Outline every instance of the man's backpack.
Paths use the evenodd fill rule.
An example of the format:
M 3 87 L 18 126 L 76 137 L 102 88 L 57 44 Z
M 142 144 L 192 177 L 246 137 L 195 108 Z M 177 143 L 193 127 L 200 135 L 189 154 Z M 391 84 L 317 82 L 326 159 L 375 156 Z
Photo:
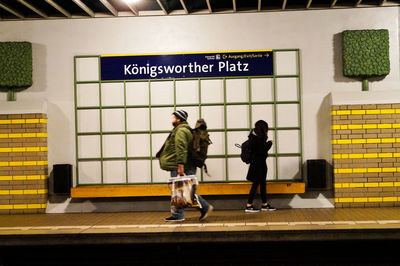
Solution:
M 207 172 L 207 168 L 205 164 L 205 161 L 207 157 L 208 147 L 212 142 L 209 137 L 209 135 L 207 131 L 207 127 L 206 122 L 202 119 L 197 120 L 197 121 L 194 129 L 192 129 L 193 139 L 193 143 L 192 162 L 195 167 L 199 167 L 200 168 L 204 167 L 206 174 Z
M 251 163 L 252 161 L 251 147 L 249 139 L 241 144 L 235 144 L 236 147 L 241 148 L 241 155 L 240 153 L 241 160 L 247 164 Z

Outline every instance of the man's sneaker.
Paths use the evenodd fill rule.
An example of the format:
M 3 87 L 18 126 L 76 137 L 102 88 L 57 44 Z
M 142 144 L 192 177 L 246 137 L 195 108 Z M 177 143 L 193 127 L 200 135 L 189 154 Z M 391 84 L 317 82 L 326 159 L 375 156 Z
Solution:
M 201 221 L 207 218 L 209 215 L 214 209 L 215 208 L 211 205 L 210 204 L 207 210 L 207 211 L 202 212 L 200 217 L 199 220 Z
M 268 205 L 262 206 L 261 211 L 274 211 L 277 209 L 273 207 L 269 204 L 266 204 Z
M 183 218 L 179 218 L 171 216 L 172 217 L 165 218 L 165 221 L 168 222 L 178 222 L 186 220 Z
M 255 208 L 252 204 L 251 206 L 247 206 L 245 209 L 245 212 L 259 212 L 260 210 Z

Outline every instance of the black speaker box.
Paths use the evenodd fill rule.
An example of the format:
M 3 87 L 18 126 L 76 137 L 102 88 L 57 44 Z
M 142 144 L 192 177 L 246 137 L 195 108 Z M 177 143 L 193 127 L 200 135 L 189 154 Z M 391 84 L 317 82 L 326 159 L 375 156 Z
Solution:
M 55 164 L 57 165 L 53 165 L 54 188 L 54 193 L 66 194 L 70 194 L 70 190 L 72 186 L 72 165 L 68 164 Z
M 327 172 L 327 164 L 326 160 L 320 159 L 316 159 L 318 160 L 307 160 L 307 174 L 308 188 L 326 188 Z

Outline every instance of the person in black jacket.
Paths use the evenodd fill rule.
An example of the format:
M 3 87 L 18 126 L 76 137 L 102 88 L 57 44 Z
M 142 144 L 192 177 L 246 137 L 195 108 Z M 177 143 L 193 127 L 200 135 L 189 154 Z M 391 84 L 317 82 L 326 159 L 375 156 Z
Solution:
M 261 210 L 256 208 L 253 205 L 253 201 L 257 191 L 257 188 L 260 184 L 260 190 L 261 194 L 262 204 L 261 211 L 271 211 L 277 210 L 267 203 L 266 194 L 266 185 L 267 167 L 266 160 L 268 156 L 268 152 L 272 145 L 272 141 L 268 141 L 268 123 L 263 120 L 260 120 L 255 123 L 255 128 L 250 132 L 249 137 L 252 160 L 250 164 L 246 179 L 253 182 L 249 193 L 248 202 L 244 212 L 257 212 Z

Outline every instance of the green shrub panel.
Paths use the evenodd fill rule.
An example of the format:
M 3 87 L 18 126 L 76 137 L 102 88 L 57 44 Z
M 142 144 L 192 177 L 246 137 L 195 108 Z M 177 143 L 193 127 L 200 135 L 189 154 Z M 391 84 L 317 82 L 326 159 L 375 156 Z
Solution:
M 0 42 L 0 89 L 13 89 L 26 88 L 32 86 L 32 44 L 28 42 Z
M 389 32 L 385 29 L 378 30 L 347 30 L 342 33 L 343 41 L 343 74 L 347 77 L 360 77 L 365 78 L 367 77 L 388 75 L 390 71 L 389 46 Z

